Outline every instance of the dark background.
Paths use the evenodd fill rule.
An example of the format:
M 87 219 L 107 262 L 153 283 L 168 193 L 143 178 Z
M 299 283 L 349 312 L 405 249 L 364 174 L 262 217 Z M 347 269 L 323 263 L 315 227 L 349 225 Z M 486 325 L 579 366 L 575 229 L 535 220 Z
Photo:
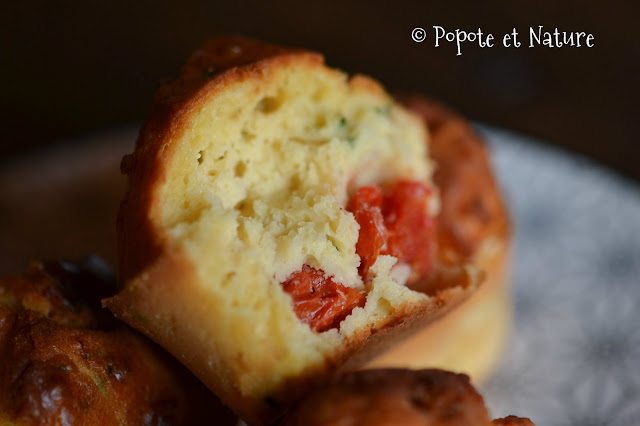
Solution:
M 640 180 L 639 143 L 640 50 L 636 28 L 640 18 L 640 2 L 530 1 L 492 2 L 348 2 L 334 1 L 296 2 L 209 2 L 127 1 L 60 3 L 42 0 L 4 3 L 0 17 L 1 47 L 0 157 L 4 158 L 64 139 L 71 139 L 122 124 L 140 122 L 148 112 L 153 92 L 161 80 L 175 76 L 187 55 L 210 35 L 239 34 L 284 44 L 305 47 L 323 52 L 329 64 L 354 72 L 362 72 L 376 77 L 393 90 L 421 91 L 440 99 L 472 119 L 519 131 L 588 155 Z M 542 25 L 548 30 L 583 31 L 595 35 L 595 48 L 528 48 L 528 27 Z M 496 36 L 496 46 L 490 50 L 466 45 L 461 56 L 456 56 L 455 45 L 449 44 L 435 49 L 433 43 L 432 25 L 472 31 L 480 27 Z M 501 46 L 501 36 L 515 27 L 519 30 L 523 47 L 506 49 Z M 418 26 L 427 29 L 429 37 L 420 45 L 410 39 L 411 30 Z

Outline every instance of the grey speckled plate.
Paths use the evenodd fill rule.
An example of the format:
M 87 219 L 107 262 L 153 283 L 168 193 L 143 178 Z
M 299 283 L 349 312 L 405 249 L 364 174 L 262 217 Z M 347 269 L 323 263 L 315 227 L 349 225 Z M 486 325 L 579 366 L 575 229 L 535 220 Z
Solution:
M 492 148 L 494 164 L 515 221 L 515 262 L 512 279 L 514 290 L 516 322 L 509 346 L 496 372 L 482 390 L 493 414 L 500 416 L 511 413 L 531 417 L 538 425 L 640 425 L 640 188 L 585 160 L 542 146 L 508 132 L 482 127 L 482 131 Z
M 539 425 L 635 425 L 640 419 L 640 188 L 585 160 L 543 146 L 517 135 L 487 127 L 480 127 L 493 152 L 493 160 L 515 221 L 516 237 L 513 278 L 516 312 L 516 322 L 508 348 L 495 375 L 481 388 L 495 418 L 512 413 L 530 417 Z M 100 254 L 113 265 L 115 261 L 115 214 L 124 190 L 124 180 L 118 173 L 120 156 L 132 150 L 136 131 L 126 128 L 88 138 L 82 142 L 0 163 L 0 273 L 21 272 L 30 258 L 78 257 L 90 253 Z

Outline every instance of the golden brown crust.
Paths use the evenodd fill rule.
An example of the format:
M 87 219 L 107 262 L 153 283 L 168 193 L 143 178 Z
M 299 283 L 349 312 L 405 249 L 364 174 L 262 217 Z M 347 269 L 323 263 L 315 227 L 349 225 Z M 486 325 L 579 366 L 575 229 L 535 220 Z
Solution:
M 443 106 L 420 95 L 399 96 L 399 101 L 424 120 L 431 134 L 430 153 L 437 166 L 433 181 L 440 191 L 441 201 L 441 209 L 438 219 L 438 240 L 441 259 L 446 262 L 456 264 L 473 257 L 483 242 L 492 237 L 508 239 L 510 226 L 505 206 L 491 169 L 487 151 L 481 139 L 467 121 Z
M 77 264 L 66 262 L 43 265 L 35 262 L 25 275 L 0 279 L 0 366 L 0 422 L 9 421 L 18 424 L 195 424 L 217 416 L 222 424 L 235 425 L 234 416 L 187 371 L 163 351 L 132 330 L 117 321 L 100 307 L 99 299 L 114 291 L 115 282 Z
M 491 423 L 492 426 L 536 426 L 530 419 L 526 418 L 521 418 L 513 415 L 507 417 L 493 420 Z
M 165 168 L 172 160 L 175 137 L 183 132 L 192 113 L 208 99 L 234 82 L 264 75 L 269 69 L 293 62 L 306 64 L 310 67 L 322 67 L 322 56 L 306 51 L 281 48 L 246 39 L 225 38 L 211 40 L 188 60 L 179 79 L 160 89 L 154 100 L 151 116 L 143 127 L 133 154 L 123 159 L 122 168 L 129 178 L 129 191 L 121 206 L 118 222 L 121 277 L 126 286 L 118 296 L 104 301 L 114 314 L 143 332 L 169 350 L 194 372 L 230 406 L 250 422 L 259 423 L 271 418 L 300 395 L 291 388 L 301 389 L 323 381 L 340 369 L 351 368 L 368 359 L 399 336 L 405 336 L 439 317 L 474 293 L 480 276 L 472 271 L 461 271 L 460 278 L 450 284 L 458 287 L 441 291 L 420 305 L 407 305 L 396 310 L 392 321 L 373 324 L 346 341 L 341 351 L 319 366 L 284 385 L 265 400 L 259 401 L 242 395 L 223 364 L 212 367 L 208 353 L 215 350 L 211 343 L 194 330 L 181 330 L 180 324 L 190 324 L 207 317 L 208 305 L 195 276 L 195 266 L 170 243 L 165 230 L 160 227 L 157 191 L 165 179 Z M 351 83 L 379 91 L 379 87 L 366 78 L 355 76 Z M 154 324 L 150 324 L 135 311 L 154 313 Z M 186 313 L 184 306 L 192 307 Z
M 281 426 L 297 426 L 360 425 L 449 426 L 487 426 L 491 424 L 502 425 L 534 425 L 527 419 L 520 419 L 512 416 L 490 423 L 489 416 L 482 397 L 471 385 L 468 376 L 436 369 L 418 370 L 381 369 L 360 371 L 346 374 L 313 393 L 289 413 L 281 422 Z
M 466 289 L 458 288 L 445 290 L 432 297 L 428 305 L 420 306 L 406 306 L 395 314 L 398 320 L 380 327 L 373 326 L 362 330 L 350 340 L 345 340 L 343 348 L 332 358 L 327 358 L 323 364 L 309 369 L 299 376 L 288 380 L 270 394 L 259 400 L 242 395 L 228 380 L 224 365 L 217 366 L 218 370 L 213 375 L 206 363 L 206 344 L 183 332 L 174 318 L 189 316 L 193 322 L 205 316 L 207 311 L 214 308 L 202 290 L 189 275 L 194 270 L 184 265 L 186 258 L 174 257 L 155 263 L 153 268 L 147 271 L 146 281 L 134 287 L 128 287 L 115 299 L 107 299 L 108 306 L 116 316 L 133 326 L 172 352 L 183 363 L 211 389 L 223 398 L 224 402 L 249 424 L 266 424 L 276 418 L 289 406 L 303 397 L 305 392 L 346 371 L 357 368 L 381 351 L 412 334 L 424 325 L 434 321 L 467 298 L 472 289 L 470 283 Z M 154 321 L 171 325 L 162 329 L 151 325 L 150 321 L 128 306 L 134 306 L 142 312 L 157 311 Z M 191 306 L 188 313 L 184 313 L 183 306 Z M 182 283 L 179 287 L 173 284 L 178 280 Z

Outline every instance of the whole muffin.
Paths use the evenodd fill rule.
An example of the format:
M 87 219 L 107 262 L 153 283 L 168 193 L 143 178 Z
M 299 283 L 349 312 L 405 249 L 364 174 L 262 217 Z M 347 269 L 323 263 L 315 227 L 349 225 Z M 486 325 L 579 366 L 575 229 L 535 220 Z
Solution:
M 279 426 L 327 426 L 332 425 L 367 426 L 473 426 L 510 425 L 535 426 L 530 420 L 513 416 L 491 422 L 482 397 L 470 383 L 468 376 L 435 369 L 416 370 L 394 369 L 376 369 L 348 373 L 310 395 L 283 419 Z
M 139 334 L 114 318 L 108 311 L 101 308 L 100 299 L 115 292 L 115 279 L 106 266 L 94 257 L 81 263 L 61 262 L 33 263 L 24 275 L 0 278 L 0 401 L 0 423 L 15 425 L 99 424 L 104 425 L 183 425 L 202 424 L 212 421 L 221 425 L 235 425 L 235 416 L 222 405 L 219 400 L 168 354 Z

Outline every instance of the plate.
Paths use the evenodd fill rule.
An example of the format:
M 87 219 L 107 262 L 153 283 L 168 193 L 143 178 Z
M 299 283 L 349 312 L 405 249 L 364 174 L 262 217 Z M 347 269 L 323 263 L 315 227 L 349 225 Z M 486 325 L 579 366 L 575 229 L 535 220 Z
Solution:
M 494 417 L 516 414 L 531 417 L 538 425 L 632 425 L 640 416 L 640 187 L 589 161 L 546 146 L 534 140 L 503 130 L 481 125 L 479 129 L 489 143 L 496 172 L 505 192 L 515 225 L 515 243 L 512 281 L 516 319 L 511 338 L 495 374 L 480 388 Z M 134 127 L 125 127 L 2 162 L 0 174 L 0 273 L 20 273 L 30 259 L 77 258 L 92 253 L 100 255 L 112 265 L 116 263 L 115 216 L 125 189 L 125 180 L 119 173 L 119 161 L 123 154 L 132 151 L 136 133 Z
M 637 425 L 640 410 L 640 187 L 585 159 L 544 146 L 530 139 L 502 130 L 480 125 L 480 130 L 489 142 L 497 175 L 505 191 L 515 224 L 515 244 L 512 282 L 515 304 L 515 324 L 508 348 L 494 374 L 481 389 L 493 414 L 497 417 L 512 413 L 529 417 L 540 425 Z

